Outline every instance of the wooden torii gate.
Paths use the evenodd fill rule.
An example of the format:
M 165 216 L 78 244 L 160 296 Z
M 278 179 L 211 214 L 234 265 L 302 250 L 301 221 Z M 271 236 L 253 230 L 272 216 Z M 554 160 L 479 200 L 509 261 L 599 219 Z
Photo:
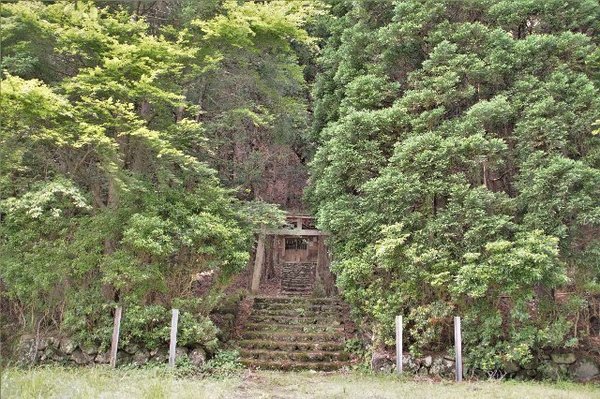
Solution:
M 288 215 L 286 218 L 287 222 L 287 226 L 282 228 L 272 229 L 262 228 L 258 233 L 258 240 L 254 265 L 251 284 L 251 292 L 256 294 L 259 290 L 265 262 L 265 243 L 267 236 L 274 236 L 277 238 L 283 238 L 283 240 L 278 240 L 275 242 L 283 242 L 284 247 L 283 249 L 284 253 L 286 240 L 296 238 L 310 238 L 317 237 L 317 247 L 318 249 L 316 261 L 318 266 L 326 266 L 321 264 L 326 254 L 322 253 L 324 247 L 323 238 L 328 235 L 314 227 L 314 217 L 307 215 Z

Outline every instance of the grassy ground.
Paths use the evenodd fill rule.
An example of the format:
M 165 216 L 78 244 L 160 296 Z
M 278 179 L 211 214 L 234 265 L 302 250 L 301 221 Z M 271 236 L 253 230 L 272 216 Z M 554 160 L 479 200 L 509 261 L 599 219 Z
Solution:
M 257 372 L 247 372 L 239 376 L 221 379 L 190 377 L 177 377 L 161 370 L 112 370 L 104 368 L 80 369 L 41 368 L 28 371 L 13 369 L 5 370 L 2 376 L 0 395 L 1 399 L 16 398 L 225 398 L 278 398 L 367 398 L 372 399 L 395 398 L 520 398 L 541 398 L 545 399 L 560 398 L 600 398 L 600 385 L 579 385 L 567 383 L 553 384 L 526 382 L 470 382 L 462 383 L 404 380 L 391 376 L 377 376 L 352 373 L 339 374 Z

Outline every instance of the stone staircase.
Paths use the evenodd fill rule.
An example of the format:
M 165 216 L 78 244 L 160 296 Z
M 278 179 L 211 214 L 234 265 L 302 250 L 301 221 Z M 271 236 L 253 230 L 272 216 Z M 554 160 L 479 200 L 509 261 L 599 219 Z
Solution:
M 240 345 L 241 362 L 248 367 L 261 369 L 296 370 L 308 369 L 326 371 L 336 370 L 349 364 L 349 356 L 344 350 L 345 334 L 343 317 L 346 311 L 340 300 L 329 298 L 313 299 L 309 298 L 273 297 L 256 297 L 254 301 L 252 311 L 245 325 Z
M 296 296 L 310 296 L 313 292 L 316 264 L 315 262 L 301 262 L 297 263 L 288 262 L 283 264 L 281 288 L 281 292 L 283 295 Z

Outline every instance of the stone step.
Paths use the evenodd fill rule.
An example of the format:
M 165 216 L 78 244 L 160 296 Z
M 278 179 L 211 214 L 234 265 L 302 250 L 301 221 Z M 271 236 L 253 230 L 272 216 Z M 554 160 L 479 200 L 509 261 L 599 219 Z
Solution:
M 311 290 L 301 291 L 293 290 L 295 291 L 283 290 L 280 292 L 284 295 L 292 296 L 307 297 L 311 297 L 313 293 L 313 291 Z
M 298 286 L 302 287 L 307 286 L 311 286 L 313 285 L 313 281 L 308 279 L 306 280 L 282 280 L 282 286 Z
M 253 331 L 245 330 L 242 336 L 242 339 L 247 340 L 272 340 L 284 342 L 292 342 L 296 341 L 301 342 L 342 342 L 344 338 L 344 335 L 338 332 L 334 333 L 330 332 L 313 333 L 291 332 L 293 331 L 284 332 L 262 331 Z
M 283 289 L 294 290 L 300 290 L 298 291 L 307 290 L 313 290 L 314 286 L 310 284 L 302 285 L 288 285 L 282 284 L 281 288 Z
M 287 282 L 283 281 L 281 285 L 284 286 L 304 287 L 311 287 L 314 285 L 311 281 L 297 282 Z
M 282 273 L 282 278 L 285 279 L 295 278 L 302 277 L 314 277 L 314 273 L 315 274 L 313 270 L 299 271 L 285 271 L 285 269 Z
M 282 275 L 282 279 L 285 280 L 295 279 L 300 278 L 313 278 L 315 274 L 311 271 L 301 272 L 286 272 L 284 271 Z
M 281 361 L 264 361 L 252 359 L 242 359 L 241 363 L 250 368 L 257 369 L 267 369 L 285 371 L 305 370 L 328 371 L 338 370 L 350 364 L 349 362 L 343 362 L 339 361 L 333 362 L 303 362 Z
M 248 322 L 255 323 L 274 323 L 290 325 L 318 325 L 337 326 L 342 324 L 338 319 L 337 315 L 324 313 L 307 316 L 301 315 L 294 316 L 282 315 L 271 315 L 258 313 L 254 313 L 248 318 Z
M 284 305 L 256 305 L 255 303 L 253 311 L 268 312 L 289 313 L 320 314 L 324 313 L 329 314 L 339 314 L 345 310 L 341 306 L 336 306 L 320 305 L 306 306 L 302 306 L 298 305 L 294 306 Z
M 318 310 L 296 309 L 254 309 L 251 315 L 264 316 L 276 316 L 299 317 L 330 317 L 343 318 L 344 312 L 342 309 L 337 310 L 332 309 L 330 310 Z
M 289 360 L 296 362 L 324 362 L 347 361 L 351 358 L 348 353 L 342 352 L 320 351 L 311 352 L 307 351 L 295 351 L 291 352 L 287 351 L 260 350 L 250 349 L 241 349 L 240 354 L 243 359 L 265 360 L 274 361 L 272 360 L 283 361 Z
M 285 333 L 283 332 L 304 333 L 335 333 L 333 332 L 343 333 L 343 327 L 330 325 L 316 325 L 312 324 L 306 325 L 299 325 L 260 323 L 247 323 L 244 330 L 258 332 L 256 331 L 273 332 L 278 332 Z
M 340 342 L 312 342 L 296 341 L 292 342 L 265 340 L 242 340 L 237 343 L 241 348 L 250 349 L 264 350 L 295 351 L 310 351 L 314 352 L 319 351 L 327 351 L 340 352 L 344 350 L 344 344 Z
M 307 288 L 306 287 L 298 288 L 281 287 L 282 292 L 283 291 L 292 292 L 296 292 L 303 293 L 308 292 L 312 293 L 313 289 L 311 287 Z
M 299 287 L 311 287 L 314 285 L 311 281 L 293 282 L 289 282 L 283 281 L 281 285 L 282 285 L 282 287 L 290 286 Z
M 313 268 L 299 269 L 293 269 L 285 268 L 281 271 L 283 272 L 282 276 L 285 277 L 289 276 L 302 275 L 312 275 L 316 272 Z
M 311 283 L 313 282 L 304 282 L 286 281 L 288 282 L 284 281 L 282 282 L 282 286 L 305 287 L 314 285 Z
M 312 291 L 300 292 L 302 291 L 281 291 L 281 294 L 293 297 L 311 297 L 313 293 Z
M 303 370 L 310 369 L 328 371 L 336 370 L 349 365 L 350 356 L 344 351 L 345 334 L 344 322 L 348 307 L 335 298 L 312 298 L 312 279 L 301 276 L 294 276 L 283 281 L 282 286 L 282 295 L 278 297 L 256 297 L 250 314 L 239 342 L 241 362 L 248 367 L 265 369 L 288 370 Z
M 290 303 L 257 303 L 255 302 L 253 306 L 253 310 L 285 310 L 290 309 L 294 310 L 298 309 L 299 310 L 320 312 L 337 311 L 342 309 L 341 305 L 331 304 L 316 304 L 296 302 Z
M 299 277 L 291 278 L 282 278 L 282 283 L 297 283 L 299 284 L 306 283 L 314 281 L 314 278 L 313 278 L 309 276 L 297 276 Z
M 314 270 L 293 270 L 295 271 L 289 270 L 283 270 L 282 273 L 282 278 L 286 279 L 288 278 L 292 278 L 296 277 L 303 276 L 313 277 L 315 273 Z
M 299 298 L 277 297 L 266 297 L 260 296 L 254 298 L 254 303 L 298 303 L 307 304 L 305 303 L 314 304 L 333 304 L 340 305 L 341 301 L 336 298 L 321 298 L 309 299 Z

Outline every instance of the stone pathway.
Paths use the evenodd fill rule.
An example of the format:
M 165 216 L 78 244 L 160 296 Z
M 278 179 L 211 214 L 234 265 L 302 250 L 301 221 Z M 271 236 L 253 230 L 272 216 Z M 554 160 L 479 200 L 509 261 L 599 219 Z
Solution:
M 345 337 L 344 322 L 345 308 L 339 300 L 331 298 L 279 297 L 256 297 L 254 301 L 252 311 L 243 331 L 242 338 L 239 342 L 242 364 L 252 368 L 283 370 L 298 370 L 307 369 L 327 371 L 336 370 L 349 364 L 349 355 L 344 350 Z
M 282 272 L 281 291 L 282 295 L 297 296 L 310 296 L 313 291 L 314 284 L 316 263 L 314 262 L 304 262 L 302 263 L 284 263 Z

